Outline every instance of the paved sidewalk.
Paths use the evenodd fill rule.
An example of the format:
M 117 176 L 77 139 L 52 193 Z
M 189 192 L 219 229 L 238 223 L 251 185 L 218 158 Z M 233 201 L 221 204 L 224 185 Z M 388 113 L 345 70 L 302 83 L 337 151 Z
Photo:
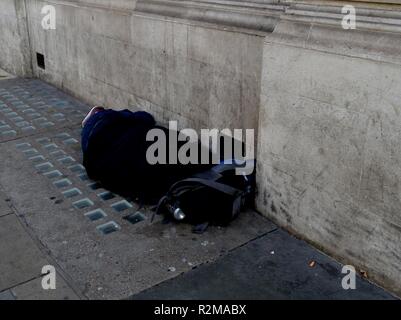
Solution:
M 257 300 L 270 299 L 364 299 L 396 299 L 392 295 L 358 276 L 356 276 L 356 290 L 343 290 L 341 283 L 344 275 L 341 273 L 342 265 L 303 242 L 293 237 L 281 229 L 277 229 L 266 235 L 234 250 L 214 263 L 203 265 L 196 269 L 131 297 L 136 300 L 147 299 L 223 299 Z
M 154 223 L 150 222 L 151 212 L 149 208 L 137 210 L 138 205 L 131 199 L 124 199 L 102 188 L 99 183 L 89 180 L 81 164 L 80 139 L 80 122 L 90 107 L 40 80 L 10 78 L 6 75 L 0 83 L 0 299 L 58 299 L 191 298 L 216 298 L 220 299 L 239 298 L 271 299 L 282 298 L 324 299 L 347 298 L 390 299 L 390 294 L 362 279 L 358 279 L 357 290 L 347 292 L 341 288 L 340 265 L 303 242 L 295 239 L 255 212 L 246 212 L 228 228 L 211 228 L 203 235 L 192 234 L 189 226 L 172 224 L 163 225 L 159 217 Z M 49 264 L 56 268 L 57 290 L 43 290 L 41 284 L 43 277 L 41 268 Z M 313 269 L 308 265 L 311 260 L 317 261 Z

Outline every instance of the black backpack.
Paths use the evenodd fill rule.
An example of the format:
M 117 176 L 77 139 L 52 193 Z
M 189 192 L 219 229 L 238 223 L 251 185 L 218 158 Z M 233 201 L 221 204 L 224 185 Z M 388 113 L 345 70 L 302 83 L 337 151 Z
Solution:
M 195 232 L 202 232 L 206 229 L 208 225 L 227 226 L 231 221 L 237 217 L 242 209 L 252 204 L 255 187 L 255 177 L 253 172 L 251 175 L 237 175 L 235 170 L 240 166 L 233 164 L 223 164 L 215 166 L 211 169 L 175 183 L 171 187 L 167 194 L 161 198 L 156 210 L 156 214 L 163 214 L 167 220 L 173 220 L 190 224 L 195 225 Z

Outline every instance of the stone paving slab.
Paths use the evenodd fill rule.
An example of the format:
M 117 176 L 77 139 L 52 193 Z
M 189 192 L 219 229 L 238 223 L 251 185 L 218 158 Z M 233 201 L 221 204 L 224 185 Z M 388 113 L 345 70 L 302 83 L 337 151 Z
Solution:
M 343 274 L 341 274 L 342 265 L 310 246 L 306 243 L 291 236 L 283 230 L 276 230 L 231 252 L 214 263 L 203 265 L 196 269 L 161 284 L 132 297 L 134 299 L 234 299 L 249 300 L 276 299 L 396 299 L 391 294 L 358 276 L 355 290 L 344 290 L 341 285 Z M 310 261 L 315 261 L 315 267 L 310 267 Z
M 65 121 L 63 126 L 54 126 L 36 131 L 31 135 L 17 134 L 16 138 L 5 140 L 0 145 L 1 164 L 0 171 L 0 184 L 16 209 L 18 215 L 61 268 L 66 272 L 83 295 L 89 298 L 110 299 L 126 298 L 145 289 L 190 270 L 198 265 L 215 259 L 233 249 L 276 228 L 270 221 L 253 212 L 245 213 L 228 228 L 211 228 L 203 235 L 192 234 L 190 226 L 174 224 L 163 225 L 159 216 L 151 223 L 152 213 L 148 207 L 137 211 L 138 205 L 130 199 L 124 199 L 105 190 L 96 181 L 90 181 L 81 165 L 82 159 L 80 148 L 80 120 L 76 122 L 74 113 L 65 113 Z M 1 81 L 0 90 L 7 81 L 7 90 L 17 87 L 30 88 L 35 86 L 42 87 L 36 80 Z M 53 95 L 59 98 L 64 94 L 53 88 L 39 90 L 39 100 L 46 100 L 40 95 L 44 95 L 50 100 Z M 26 99 L 26 104 L 30 107 L 34 104 Z
M 9 290 L 13 297 L 18 300 L 80 300 L 79 296 L 75 293 L 65 281 L 64 279 L 57 275 L 56 280 L 56 289 L 44 290 L 42 287 L 42 278 L 38 278 L 28 282 L 15 287 Z
M 41 275 L 41 271 L 43 266 L 48 264 L 44 256 L 34 244 L 31 239 L 22 226 L 16 215 L 8 215 L 6 216 L 0 217 L 0 255 L 1 259 L 0 264 L 0 292 L 10 288 L 18 284 L 35 278 Z

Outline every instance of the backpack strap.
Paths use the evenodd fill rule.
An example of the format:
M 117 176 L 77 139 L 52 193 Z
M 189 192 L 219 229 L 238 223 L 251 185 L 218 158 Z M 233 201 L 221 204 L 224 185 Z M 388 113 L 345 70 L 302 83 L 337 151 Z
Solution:
M 218 191 L 224 193 L 233 197 L 237 197 L 242 195 L 243 191 L 228 185 L 211 180 L 199 178 L 189 178 L 177 182 L 172 186 L 169 192 L 172 196 L 176 196 L 182 193 L 183 186 L 185 190 L 186 189 L 197 188 L 201 186 L 205 186 Z

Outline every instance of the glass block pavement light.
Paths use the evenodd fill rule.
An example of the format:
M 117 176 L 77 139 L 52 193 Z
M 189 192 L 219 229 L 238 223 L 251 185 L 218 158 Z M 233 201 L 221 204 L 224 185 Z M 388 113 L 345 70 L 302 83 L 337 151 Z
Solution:
M 37 80 L 30 80 L 13 79 L 2 81 L 0 91 L 0 141 L 6 141 L 42 132 L 72 124 L 78 124 L 87 112 L 89 108 L 88 106 L 71 97 L 51 86 Z M 65 144 L 76 143 L 76 138 L 70 138 L 65 140 Z
M 131 200 L 123 199 L 110 191 L 103 188 L 100 182 L 90 180 L 82 164 L 75 159 L 81 159 L 82 156 L 76 147 L 79 143 L 79 130 L 70 130 L 62 132 L 54 133 L 45 136 L 39 135 L 28 142 L 19 142 L 15 143 L 15 149 L 26 157 L 26 162 L 30 165 L 41 175 L 45 178 L 52 181 L 53 187 L 56 188 L 66 201 L 70 201 L 73 208 L 80 212 L 91 221 L 106 220 L 109 216 L 115 219 L 111 221 L 113 226 L 119 226 L 113 229 L 113 232 L 121 230 L 120 221 L 124 221 L 128 222 L 132 225 L 146 220 L 147 218 L 145 214 L 137 212 L 138 205 Z M 112 232 L 105 232 L 95 224 L 96 230 L 100 230 L 102 235 L 107 235 Z

